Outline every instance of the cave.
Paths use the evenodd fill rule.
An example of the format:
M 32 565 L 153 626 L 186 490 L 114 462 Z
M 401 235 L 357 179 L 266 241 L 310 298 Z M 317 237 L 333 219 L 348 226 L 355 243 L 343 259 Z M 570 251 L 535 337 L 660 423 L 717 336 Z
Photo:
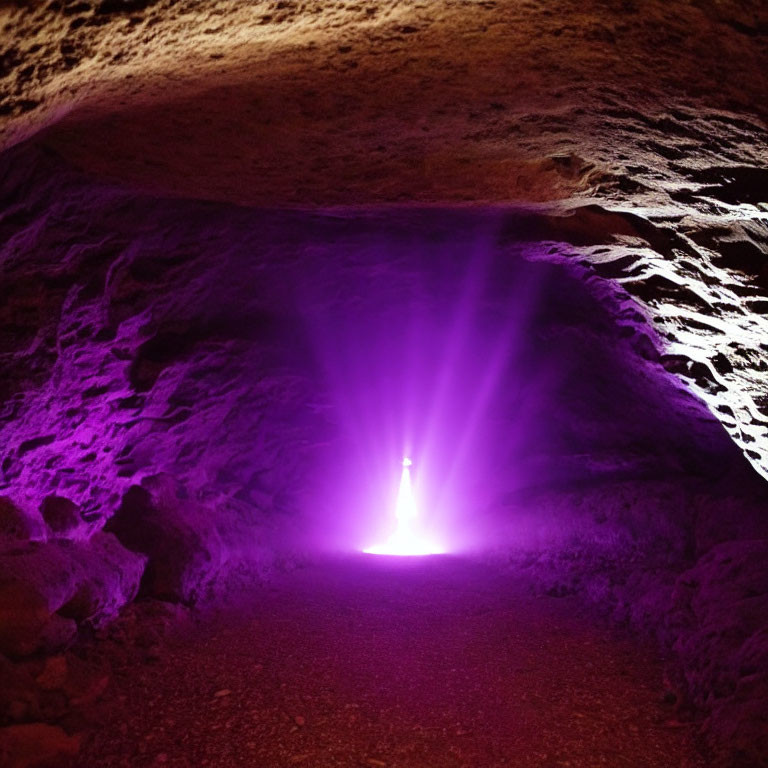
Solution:
M 768 767 L 768 11 L 761 0 L 585 0 L 379 1 L 49 0 L 38 4 L 0 3 L 0 766 L 9 768 L 365 766 L 371 768 Z

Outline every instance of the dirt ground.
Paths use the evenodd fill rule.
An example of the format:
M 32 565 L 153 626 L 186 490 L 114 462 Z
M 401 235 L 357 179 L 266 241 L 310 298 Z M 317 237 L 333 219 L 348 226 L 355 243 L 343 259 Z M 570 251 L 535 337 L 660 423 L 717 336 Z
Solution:
M 278 577 L 270 586 L 242 592 L 238 601 L 178 636 L 149 664 L 118 670 L 104 698 L 90 714 L 92 726 L 77 760 L 81 766 L 317 766 L 388 766 L 404 768 L 580 767 L 687 768 L 706 765 L 692 745 L 692 729 L 676 722 L 671 705 L 663 702 L 662 668 L 653 653 L 595 621 L 575 598 L 533 597 L 521 575 L 503 574 L 479 564 L 448 557 L 402 561 L 368 557 L 312 565 Z

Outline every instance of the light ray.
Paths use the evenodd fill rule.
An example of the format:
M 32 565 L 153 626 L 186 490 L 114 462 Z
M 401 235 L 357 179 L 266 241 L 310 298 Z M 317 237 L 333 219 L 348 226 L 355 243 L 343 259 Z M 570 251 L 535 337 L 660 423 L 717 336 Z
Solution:
M 402 463 L 402 471 L 395 509 L 396 527 L 391 536 L 382 543 L 362 550 L 367 554 L 405 556 L 422 556 L 444 553 L 443 549 L 430 540 L 423 530 L 423 524 L 419 517 L 419 512 L 413 488 L 410 469 L 412 464 L 411 458 L 405 457 Z

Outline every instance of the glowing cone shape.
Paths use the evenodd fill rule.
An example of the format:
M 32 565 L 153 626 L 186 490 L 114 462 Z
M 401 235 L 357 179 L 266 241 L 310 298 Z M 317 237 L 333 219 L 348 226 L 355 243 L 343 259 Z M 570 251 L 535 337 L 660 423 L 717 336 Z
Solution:
M 428 540 L 420 529 L 417 504 L 413 492 L 410 470 L 412 462 L 407 456 L 403 461 L 403 466 L 395 511 L 396 521 L 396 528 L 393 534 L 383 543 L 363 550 L 369 554 L 405 556 L 418 556 L 442 553 L 441 549 Z

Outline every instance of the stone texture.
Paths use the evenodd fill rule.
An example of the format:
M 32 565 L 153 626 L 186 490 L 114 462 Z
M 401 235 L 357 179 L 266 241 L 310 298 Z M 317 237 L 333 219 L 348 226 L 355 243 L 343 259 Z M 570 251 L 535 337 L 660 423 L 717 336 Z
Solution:
M 9 542 L 42 538 L 44 534 L 44 527 L 38 519 L 26 514 L 20 509 L 7 497 L 0 497 L 0 539 Z
M 679 704 L 706 713 L 708 733 L 744 765 L 764 764 L 765 660 L 765 495 L 744 461 L 768 477 L 768 283 L 767 170 L 768 17 L 761 0 L 581 2 L 251 3 L 146 1 L 53 3 L 31 7 L 7 2 L 0 16 L 9 43 L 0 58 L 0 203 L 0 361 L 5 375 L 0 383 L 0 530 L 6 579 L 0 587 L 1 640 L 14 654 L 64 644 L 82 621 L 99 623 L 134 594 L 142 563 L 93 530 L 107 521 L 129 547 L 147 554 L 146 593 L 189 602 L 237 562 L 265 563 L 309 523 L 317 528 L 339 504 L 330 482 L 357 447 L 339 438 L 344 426 L 318 357 L 340 364 L 333 382 L 377 379 L 393 390 L 404 385 L 370 350 L 393 350 L 409 298 L 428 312 L 450 306 L 475 237 L 499 266 L 485 311 L 503 320 L 507 284 L 532 273 L 546 285 L 514 364 L 528 375 L 495 401 L 506 452 L 490 472 L 488 496 L 509 521 L 498 541 L 525 560 L 550 594 L 586 593 L 620 620 L 657 634 L 676 655 Z M 337 350 L 345 344 L 367 362 L 367 379 Z M 253 210 L 264 206 L 312 208 L 294 213 Z M 320 498 L 315 518 L 296 514 Z M 334 340 L 334 350 L 317 348 L 323 334 Z M 536 360 L 558 360 L 557 376 Z M 413 202 L 450 210 L 412 210 Z M 348 421 L 365 423 L 365 408 Z
M 132 486 L 126 493 L 120 506 L 106 526 L 129 550 L 147 555 L 148 560 L 142 583 L 143 594 L 153 597 L 173 601 L 192 602 L 222 569 L 228 554 L 216 529 L 216 519 L 203 508 L 188 497 L 184 498 L 176 482 L 168 475 L 146 477 L 141 486 Z
M 666 361 L 664 342 L 645 312 L 623 287 L 582 257 L 585 243 L 611 240 L 603 214 L 508 211 L 359 211 L 352 213 L 259 212 L 210 203 L 154 200 L 95 182 L 35 145 L 6 152 L 5 198 L 22 201 L 27 220 L 5 220 L 4 280 L 11 286 L 12 312 L 30 312 L 29 338 L 14 331 L 5 338 L 8 410 L 1 429 L 9 446 L 1 483 L 25 508 L 38 508 L 53 495 L 68 499 L 94 527 L 105 521 L 127 548 L 148 556 L 144 594 L 188 603 L 200 598 L 219 575 L 244 562 L 269 564 L 273 549 L 297 547 L 306 528 L 325 527 L 339 501 L 330 492 L 343 458 L 356 452 L 341 439 L 339 406 L 317 361 L 319 340 L 333 339 L 338 380 L 361 389 L 372 378 L 400 387 L 380 352 L 398 348 L 398 320 L 413 300 L 437 317 L 450 316 L 466 257 L 479 241 L 491 256 L 492 269 L 482 303 L 487 319 L 503 317 L 521 296 L 511 285 L 535 286 L 536 311 L 513 316 L 523 329 L 509 370 L 526 372 L 494 400 L 499 413 L 514 414 L 492 437 L 506 442 L 487 489 L 502 498 L 544 485 L 553 491 L 534 520 L 503 509 L 512 529 L 497 539 L 510 547 L 526 531 L 539 565 L 552 595 L 583 591 L 624 619 L 675 644 L 679 636 L 667 623 L 675 580 L 714 544 L 765 535 L 763 507 L 746 499 L 763 487 L 718 421 Z M 76 541 L 83 529 L 65 527 L 57 541 L 17 545 L 29 566 L 29 580 L 8 598 L 9 612 L 24 619 L 4 642 L 14 656 L 60 647 L 70 640 L 78 622 L 102 623 L 136 592 L 143 565 L 106 533 Z M 758 721 L 751 698 L 742 693 L 718 711 L 712 737 L 743 744 Z M 688 691 L 698 662 L 681 647 L 679 695 L 714 713 L 710 700 Z M 422 352 L 428 368 L 439 361 L 437 334 Z M 322 516 L 299 514 L 319 498 Z M 16 613 L 21 601 L 35 610 Z
M 84 526 L 78 506 L 67 498 L 54 495 L 45 497 L 41 506 L 41 516 L 54 536 L 62 536 L 68 538 L 76 538 Z
M 731 541 L 715 546 L 690 569 L 679 576 L 674 590 L 674 609 L 670 621 L 677 636 L 673 648 L 685 662 L 687 690 L 694 704 L 709 712 L 706 727 L 720 743 L 728 744 L 734 764 L 748 764 L 754 755 L 768 755 L 768 655 L 766 619 L 768 615 L 768 575 L 764 567 L 768 553 L 768 538 L 742 541 Z
M 59 616 L 48 609 L 45 599 L 33 588 L 21 581 L 4 581 L 0 587 L 0 617 L 2 617 L 2 629 L 0 629 L 0 652 L 13 657 L 27 656 L 38 651 L 49 652 L 57 650 L 71 643 L 77 632 L 76 624 L 73 620 Z
M 74 617 L 78 622 L 86 622 L 97 627 L 116 615 L 117 611 L 136 596 L 146 562 L 144 558 L 128 551 L 111 535 L 100 532 L 91 537 L 85 545 L 71 548 L 70 555 L 75 563 L 80 566 L 82 575 L 75 591 L 59 610 L 62 615 Z
M 537 284 L 542 309 L 520 321 L 536 324 L 518 364 L 533 366 L 526 385 L 533 408 L 543 407 L 558 394 L 536 396 L 537 379 L 548 376 L 536 354 L 541 344 L 553 344 L 573 371 L 550 385 L 564 396 L 568 387 L 579 396 L 557 416 L 557 429 L 577 443 L 576 408 L 585 422 L 583 457 L 590 451 L 608 400 L 596 411 L 591 385 L 579 378 L 601 370 L 622 393 L 612 404 L 614 417 L 635 409 L 624 434 L 613 429 L 603 454 L 631 451 L 618 462 L 688 462 L 688 469 L 725 471 L 734 461 L 712 416 L 660 363 L 661 341 L 653 325 L 620 286 L 600 278 L 551 246 L 535 248 L 533 239 L 556 241 L 573 218 L 524 212 L 361 212 L 356 216 L 263 213 L 181 201 L 164 205 L 92 182 L 67 170 L 63 162 L 31 147 L 7 155 L 6 195 L 39 212 L 10 239 L 1 269 L 17 303 L 34 284 L 28 300 L 36 319 L 28 327 L 41 341 L 31 352 L 18 334 L 7 338 L 9 396 L 14 404 L 3 427 L 10 447 L 0 487 L 33 508 L 51 494 L 67 497 L 90 519 L 109 518 L 130 486 L 163 471 L 178 480 L 194 502 L 223 509 L 264 524 L 263 539 L 268 536 L 271 517 L 297 511 L 302 493 L 307 498 L 318 469 L 326 471 L 341 430 L 329 390 L 329 375 L 317 358 L 381 346 L 381 360 L 368 360 L 367 367 L 391 379 L 387 355 L 395 354 L 398 313 L 411 312 L 418 302 L 438 318 L 451 317 L 467 249 L 481 241 L 493 256 L 496 287 L 487 291 L 488 313 L 502 313 L 516 300 L 513 275 Z M 409 271 L 387 263 L 388 253 L 399 251 L 415 262 Z M 422 355 L 438 367 L 439 327 Z M 317 348 L 335 333 L 346 348 L 338 352 Z M 339 367 L 360 378 L 354 359 L 337 360 Z M 532 434 L 543 425 L 544 410 L 528 420 Z M 52 438 L 32 449 L 20 449 L 43 433 Z M 69 243 L 64 256 L 55 244 L 63 240 Z M 440 252 L 453 254 L 448 269 Z M 536 260 L 527 268 L 521 255 Z M 561 455 L 565 448 L 544 447 Z M 695 447 L 685 435 L 696 434 Z
M 39 650 L 48 651 L 62 647 L 74 638 L 79 622 L 97 626 L 115 615 L 121 606 L 133 599 L 137 592 L 144 565 L 144 558 L 124 550 L 114 537 L 105 533 L 98 533 L 85 543 L 54 541 L 46 543 L 30 542 L 0 554 L 0 652 L 13 656 L 26 656 Z
M 699 718 L 710 745 L 717 746 L 710 759 L 718 766 L 764 766 L 766 753 L 768 678 L 766 674 L 766 621 L 768 602 L 765 562 L 768 531 L 764 490 L 752 498 L 734 499 L 728 484 L 704 494 L 702 486 L 683 482 L 647 484 L 630 481 L 618 486 L 584 489 L 566 496 L 548 489 L 524 500 L 519 509 L 509 509 L 509 527 L 520 530 L 513 562 L 530 574 L 542 593 L 554 598 L 572 594 L 585 595 L 617 621 L 660 640 L 668 659 L 667 687 L 681 721 Z M 707 536 L 696 536 L 700 525 L 711 531 L 711 516 L 730 512 L 749 522 L 748 532 L 755 538 L 736 538 L 713 544 Z M 602 494 L 613 496 L 621 522 L 604 512 L 609 506 Z M 576 518 L 562 511 L 561 505 L 576 508 Z
M 582 590 L 623 619 L 675 643 L 678 636 L 667 624 L 676 577 L 717 543 L 765 535 L 761 506 L 744 500 L 761 486 L 717 420 L 665 364 L 663 341 L 641 307 L 601 269 L 575 255 L 628 232 L 625 223 L 594 210 L 566 215 L 531 211 L 299 213 L 263 213 L 215 204 L 159 202 L 104 185 L 71 170 L 62 160 L 30 145 L 7 153 L 6 198 L 25 201 L 26 224 L 7 223 L 4 277 L 35 319 L 29 332 L 42 340 L 36 347 L 14 332 L 5 342 L 13 407 L 2 428 L 12 449 L 3 476 L 5 490 L 33 509 L 52 495 L 65 497 L 97 526 L 104 519 L 126 547 L 148 557 L 144 594 L 188 603 L 200 597 L 221 573 L 242 562 L 269 563 L 269 548 L 298 545 L 305 524 L 324 525 L 338 501 L 323 480 L 337 477 L 341 457 L 355 451 L 340 441 L 338 413 L 316 361 L 318 337 L 334 339 L 338 376 L 351 386 L 361 375 L 393 379 L 387 365 L 366 357 L 365 371 L 338 350 L 396 349 L 398 320 L 413 299 L 437 316 L 449 315 L 470 244 L 480 242 L 494 255 L 484 311 L 494 319 L 520 298 L 509 285 L 536 285 L 537 311 L 517 317 L 524 329 L 510 369 L 527 372 L 495 400 L 499 413 L 516 414 L 493 438 L 507 441 L 489 487 L 501 498 L 543 485 L 553 490 L 532 516 L 504 507 L 511 528 L 496 540 L 549 554 L 538 561 L 553 595 Z M 56 541 L 43 545 L 45 567 L 61 594 L 38 588 L 47 598 L 27 635 L 38 645 L 46 616 L 71 616 L 80 622 L 112 615 L 138 584 L 138 566 L 129 590 L 114 586 L 114 572 L 86 558 L 79 542 Z M 323 499 L 325 518 L 300 517 L 306 501 Z M 99 579 L 81 582 L 67 552 Z M 710 702 L 690 693 L 686 676 L 678 689 L 706 710 Z M 690 675 L 698 662 L 681 650 L 680 669 Z M 754 722 L 742 708 L 728 722 Z M 438 361 L 429 347 L 423 353 L 429 366 Z M 557 359 L 558 376 L 542 362 Z M 109 604 L 103 595 L 122 595 Z
M 356 205 L 386 202 L 551 202 L 566 217 L 553 238 L 567 256 L 591 262 L 598 275 L 620 283 L 651 317 L 665 346 L 663 362 L 700 394 L 758 470 L 768 475 L 768 425 L 762 380 L 767 367 L 764 257 L 768 242 L 765 220 L 767 55 L 763 39 L 767 16 L 760 0 L 701 3 L 629 2 L 616 9 L 568 0 L 522 6 L 509 0 L 484 3 L 474 16 L 462 2 L 414 6 L 395 2 L 330 6 L 260 2 L 241 7 L 210 0 L 204 3 L 154 3 L 131 6 L 84 3 L 72 9 L 52 1 L 32 13 L 7 7 L 4 23 L 22 40 L 5 54 L 5 146 L 46 127 L 45 143 L 93 172 L 154 193 L 262 205 Z
M 76 735 L 68 735 L 62 728 L 42 723 L 32 723 L 28 724 L 8 726 L 0 729 L 0 757 L 2 764 L 15 768 L 49 768 L 76 755 L 80 747 L 80 737 Z

